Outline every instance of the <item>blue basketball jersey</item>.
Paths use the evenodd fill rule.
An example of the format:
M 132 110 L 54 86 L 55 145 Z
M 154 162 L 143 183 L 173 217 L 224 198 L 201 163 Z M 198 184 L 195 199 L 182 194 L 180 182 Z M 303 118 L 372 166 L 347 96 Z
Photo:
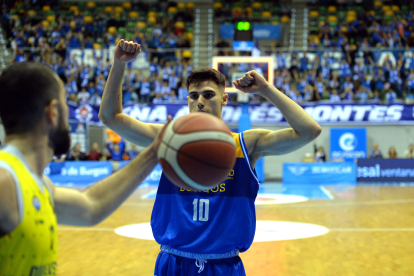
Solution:
M 175 186 L 163 173 L 160 180 L 156 198 L 152 213 L 151 222 L 152 229 L 155 240 L 161 245 L 167 245 L 174 249 L 186 252 L 201 254 L 217 254 L 226 253 L 236 249 L 243 253 L 252 245 L 256 227 L 255 201 L 259 187 L 259 182 L 255 171 L 250 164 L 242 133 L 232 133 L 233 137 L 236 143 L 236 163 L 226 180 L 213 189 L 206 191 L 196 191 L 183 189 Z

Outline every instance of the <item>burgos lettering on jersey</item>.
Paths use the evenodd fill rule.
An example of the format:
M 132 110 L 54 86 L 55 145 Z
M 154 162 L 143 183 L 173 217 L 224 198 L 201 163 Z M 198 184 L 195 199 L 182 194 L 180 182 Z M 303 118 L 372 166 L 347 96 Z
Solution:
M 44 265 L 38 266 L 33 266 L 31 267 L 30 276 L 35 276 L 52 275 L 56 275 L 56 262 L 52 262 L 52 263 Z
M 225 183 L 222 183 L 209 190 L 203 191 L 194 190 L 190 190 L 182 188 L 180 188 L 180 192 L 185 192 L 183 191 L 192 192 L 207 192 L 205 193 L 214 192 L 212 193 L 221 192 L 225 192 Z M 234 174 L 235 174 L 234 170 L 231 170 L 228 175 L 227 179 L 233 179 Z
M 192 192 L 203 192 L 208 193 L 212 192 L 214 193 L 221 192 L 225 192 L 225 183 L 220 183 L 222 184 L 218 185 L 215 187 L 209 190 L 204 191 L 194 190 L 190 190 L 182 188 L 180 188 L 180 192 L 185 192 L 183 191 Z

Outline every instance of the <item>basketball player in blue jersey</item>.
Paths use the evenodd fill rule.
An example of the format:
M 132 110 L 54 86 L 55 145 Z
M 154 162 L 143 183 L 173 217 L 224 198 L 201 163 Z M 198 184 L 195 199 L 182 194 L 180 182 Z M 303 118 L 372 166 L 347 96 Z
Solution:
M 156 241 L 161 245 L 161 251 L 156 262 L 154 276 L 201 275 L 212 275 L 234 276 L 245 275 L 244 266 L 238 255 L 248 249 L 253 242 L 256 220 L 254 203 L 259 187 L 259 182 L 254 169 L 256 161 L 263 156 L 286 154 L 302 147 L 316 138 L 321 132 L 320 126 L 298 105 L 270 84 L 255 71 L 250 71 L 234 83 L 239 90 L 249 93 L 256 93 L 266 98 L 280 110 L 292 128 L 274 131 L 263 129 L 254 129 L 233 135 L 236 145 L 236 164 L 226 180 L 215 188 L 204 192 L 181 189 L 174 185 L 163 175 L 160 181 L 151 220 L 152 231 Z M 134 144 L 145 146 L 151 143 L 162 125 L 143 123 L 122 113 L 122 93 L 121 86 L 126 64 L 136 58 L 141 49 L 139 44 L 121 40 L 115 50 L 114 63 L 108 78 L 102 100 L 99 118 L 110 128 Z M 225 81 L 224 76 L 217 71 L 207 68 L 194 71 L 187 77 L 187 86 L 189 93 L 187 99 L 190 112 L 206 112 L 222 118 L 222 108 L 227 104 L 228 95 L 224 93 Z
M 100 222 L 109 215 L 127 198 L 152 170 L 158 162 L 157 154 L 158 138 L 125 167 L 82 192 L 56 186 L 42 173 L 54 155 L 66 154 L 70 146 L 68 116 L 68 107 L 65 101 L 65 93 L 63 83 L 51 67 L 37 63 L 22 62 L 8 66 L 0 75 L 0 114 L 6 135 L 0 150 L 0 276 L 19 275 L 56 275 L 57 265 L 57 223 L 78 226 L 91 226 Z

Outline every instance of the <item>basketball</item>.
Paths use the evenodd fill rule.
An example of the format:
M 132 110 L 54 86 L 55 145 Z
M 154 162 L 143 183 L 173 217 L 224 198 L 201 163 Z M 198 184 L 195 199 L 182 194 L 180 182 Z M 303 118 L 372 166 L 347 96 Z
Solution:
M 158 150 L 158 158 L 160 163 L 167 178 L 177 186 L 181 188 L 193 190 L 207 190 L 213 188 L 225 180 L 235 164 L 236 150 L 235 143 L 230 130 L 224 122 L 218 118 L 208 113 L 193 113 L 174 120 L 168 125 L 161 137 L 161 141 Z

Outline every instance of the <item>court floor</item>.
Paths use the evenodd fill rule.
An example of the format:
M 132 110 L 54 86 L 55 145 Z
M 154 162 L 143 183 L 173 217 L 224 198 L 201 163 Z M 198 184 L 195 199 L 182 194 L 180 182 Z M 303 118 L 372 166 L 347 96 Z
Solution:
M 323 185 L 283 185 L 279 183 L 262 183 L 256 203 L 257 227 L 255 241 L 247 252 L 240 254 L 248 276 L 290 276 L 313 275 L 317 276 L 368 275 L 414 275 L 414 184 L 393 184 Z M 70 276 L 91 275 L 145 275 L 152 276 L 156 258 L 159 252 L 159 246 L 152 238 L 149 225 L 156 187 L 139 187 L 123 205 L 104 221 L 95 227 L 84 228 L 59 225 L 59 242 L 58 275 Z

